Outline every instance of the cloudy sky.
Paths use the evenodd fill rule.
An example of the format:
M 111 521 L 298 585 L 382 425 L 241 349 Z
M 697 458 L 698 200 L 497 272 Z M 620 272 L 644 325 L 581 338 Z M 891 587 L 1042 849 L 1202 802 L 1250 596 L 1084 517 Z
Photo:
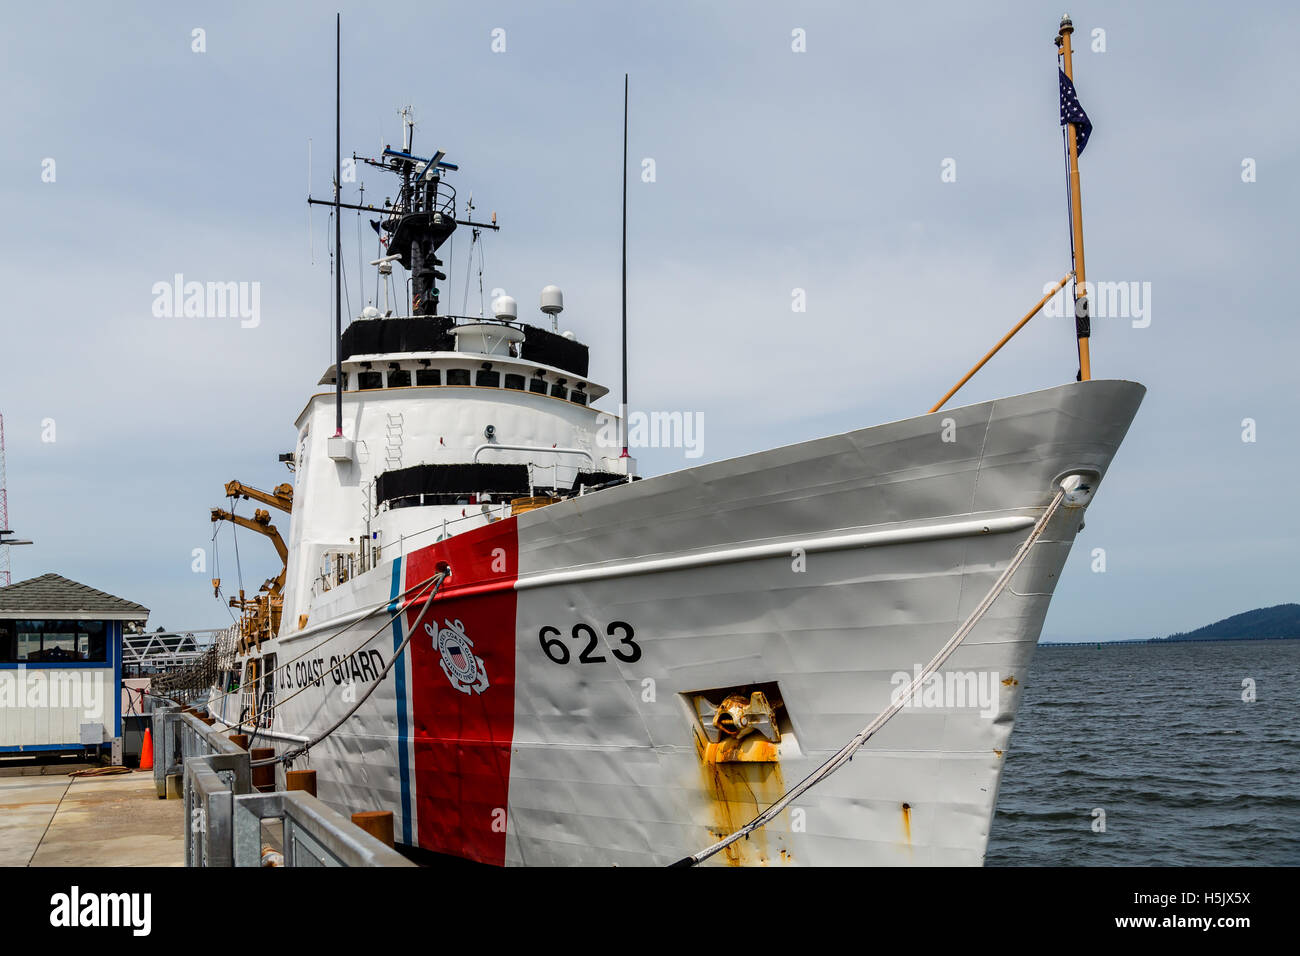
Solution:
M 1060 4 L 657 3 L 472 3 L 344 4 L 344 152 L 370 154 L 401 137 L 397 109 L 415 106 L 417 151 L 437 146 L 462 165 L 454 183 L 504 226 L 487 240 L 485 283 L 516 295 L 527 318 L 543 284 L 564 287 L 567 325 L 593 347 L 593 379 L 617 386 L 622 78 L 631 73 L 631 164 L 654 159 L 655 182 L 633 180 L 629 201 L 632 407 L 704 412 L 706 461 L 922 413 L 1070 266 L 1053 43 Z M 37 544 L 13 550 L 14 580 L 53 570 L 152 607 L 151 627 L 216 627 L 230 621 L 206 582 L 213 572 L 208 512 L 231 477 L 267 488 L 289 477 L 276 456 L 294 445 L 292 422 L 332 356 L 326 215 L 306 210 L 310 139 L 312 189 L 326 195 L 333 142 L 334 5 L 44 4 L 6 7 L 0 41 L 3 326 L 0 335 L 0 409 L 5 421 L 11 527 Z M 1292 5 L 1124 4 L 1074 6 L 1077 90 L 1096 127 L 1081 164 L 1089 278 L 1149 287 L 1149 323 L 1099 318 L 1092 343 L 1095 376 L 1142 380 L 1150 393 L 1076 544 L 1043 633 L 1046 640 L 1146 637 L 1195 627 L 1246 609 L 1296 600 L 1300 522 L 1290 496 L 1300 458 L 1296 403 L 1297 307 L 1287 285 L 1296 268 L 1297 66 L 1278 43 L 1300 27 Z M 1076 367 L 1071 321 L 1040 316 L 960 396 L 975 401 L 1071 381 Z M 179 273 L 191 280 L 260 282 L 261 322 L 154 317 L 152 286 Z M 241 564 L 250 590 L 277 566 L 266 542 L 241 535 Z M 356 282 L 358 221 L 343 219 L 352 312 L 366 304 Z M 466 241 L 459 236 L 444 302 L 463 301 Z M 642 451 L 644 474 L 687 465 L 681 451 Z M 369 201 L 391 193 L 388 176 L 361 174 Z M 219 539 L 227 587 L 236 577 L 228 526 Z M 1106 573 L 1089 568 L 1095 547 L 1106 548 Z M 792 313 L 792 290 L 806 290 L 807 312 Z M 193 549 L 207 549 L 208 568 L 192 571 Z

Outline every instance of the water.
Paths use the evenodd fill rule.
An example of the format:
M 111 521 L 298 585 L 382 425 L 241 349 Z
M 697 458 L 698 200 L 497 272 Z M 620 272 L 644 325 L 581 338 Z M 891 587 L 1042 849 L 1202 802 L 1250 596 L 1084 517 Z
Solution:
M 1300 640 L 1065 647 L 1043 646 L 1037 649 L 1012 738 L 986 859 L 986 865 L 1298 865 L 1300 855 Z M 1257 702 L 1243 703 L 1243 679 L 1254 679 Z M 1104 810 L 1105 832 L 1095 832 L 1094 808 Z

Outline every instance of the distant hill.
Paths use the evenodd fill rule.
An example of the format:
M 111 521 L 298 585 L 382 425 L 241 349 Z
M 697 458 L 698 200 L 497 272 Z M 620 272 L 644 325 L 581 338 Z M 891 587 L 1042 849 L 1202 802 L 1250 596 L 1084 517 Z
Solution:
M 1190 632 L 1172 634 L 1167 637 L 1155 639 L 1151 642 L 1169 642 L 1283 639 L 1300 639 L 1300 604 L 1291 603 L 1253 610 L 1232 616 Z

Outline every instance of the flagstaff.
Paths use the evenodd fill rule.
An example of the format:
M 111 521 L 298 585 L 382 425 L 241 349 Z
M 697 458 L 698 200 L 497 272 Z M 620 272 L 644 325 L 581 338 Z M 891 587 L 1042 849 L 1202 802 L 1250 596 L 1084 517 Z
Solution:
M 1068 14 L 1062 16 L 1056 42 L 1062 63 L 1061 70 L 1064 78 L 1061 84 L 1062 120 L 1066 142 L 1070 206 L 1076 327 L 1079 366 L 1078 379 L 1084 381 L 1091 379 L 1089 346 L 1090 328 L 1090 313 L 1087 295 L 1078 156 L 1086 142 L 1091 126 L 1078 103 L 1073 90 L 1071 38 L 1074 28 Z M 1081 144 L 1079 129 L 1084 129 Z

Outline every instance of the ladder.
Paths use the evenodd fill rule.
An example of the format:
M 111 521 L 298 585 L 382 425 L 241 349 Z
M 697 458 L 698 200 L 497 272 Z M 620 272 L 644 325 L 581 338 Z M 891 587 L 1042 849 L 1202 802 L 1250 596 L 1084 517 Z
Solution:
M 402 464 L 403 434 L 404 419 L 402 413 L 386 413 L 386 428 L 385 461 L 389 469 L 400 468 Z

